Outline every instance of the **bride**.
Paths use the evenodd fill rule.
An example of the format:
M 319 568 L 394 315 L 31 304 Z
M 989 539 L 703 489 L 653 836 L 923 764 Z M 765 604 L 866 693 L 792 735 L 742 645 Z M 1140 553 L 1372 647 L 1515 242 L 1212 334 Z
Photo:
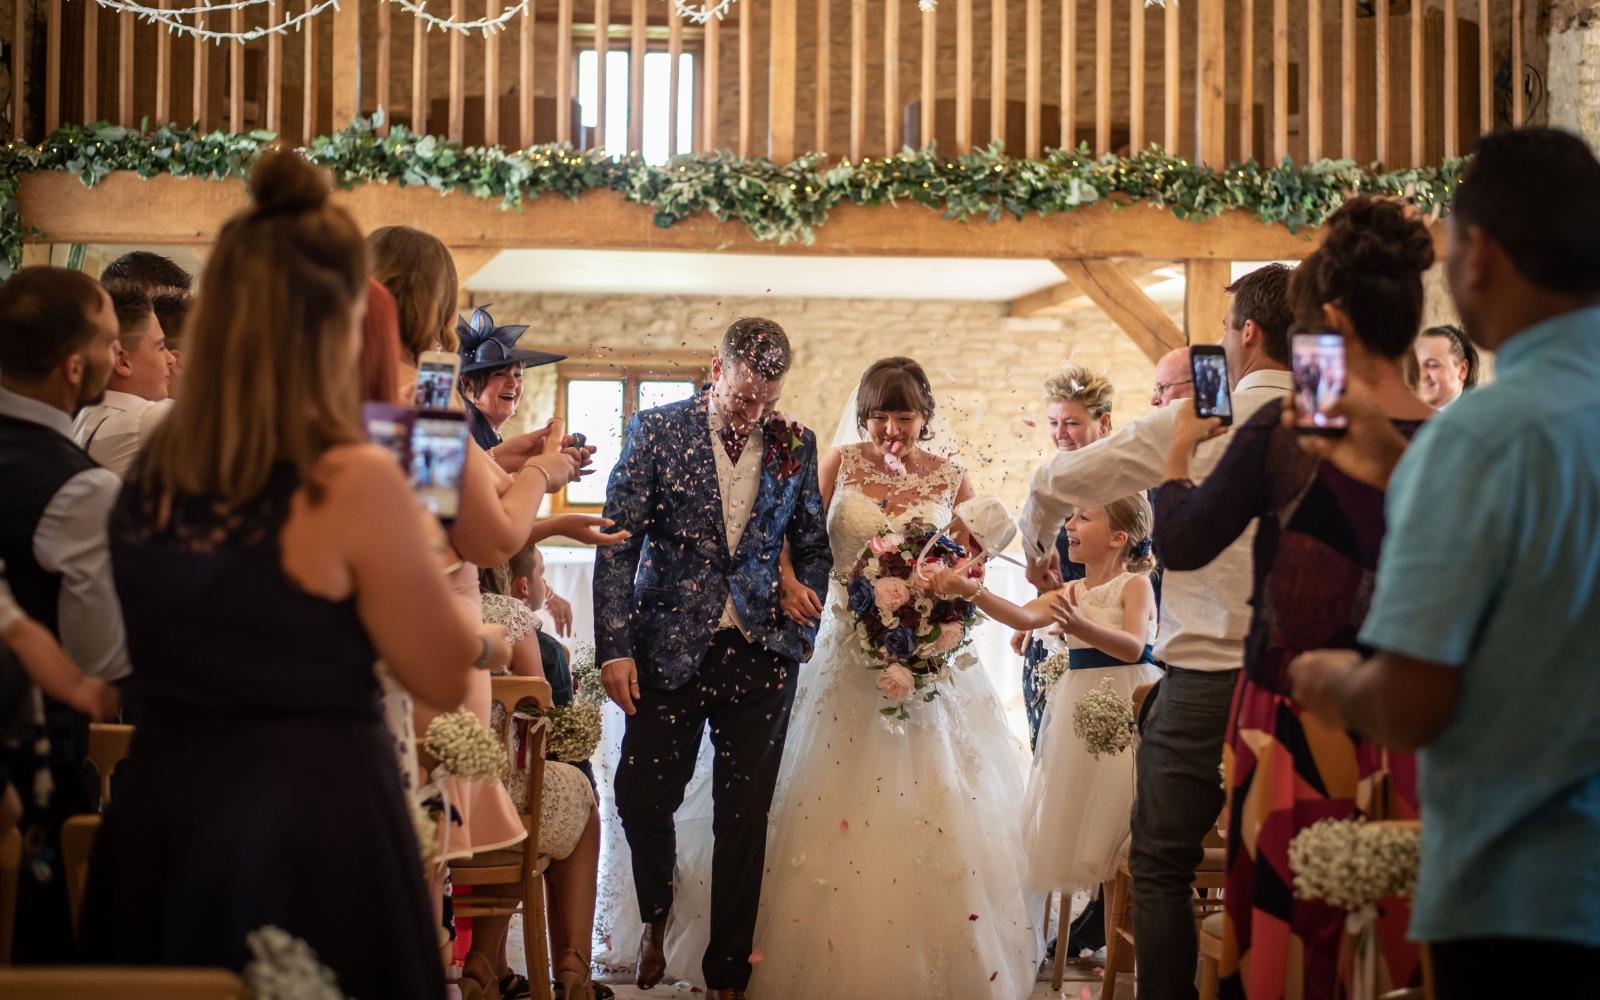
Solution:
M 877 361 L 863 375 L 856 395 L 855 423 L 865 440 L 833 448 L 820 462 L 819 477 L 835 561 L 826 607 L 809 591 L 785 577 L 785 611 L 824 617 L 813 659 L 802 669 L 772 816 L 750 994 L 771 1000 L 828 996 L 924 996 L 1014 1000 L 1031 994 L 1042 948 L 1025 889 L 1020 815 L 1024 778 L 998 699 L 983 669 L 961 671 L 939 684 L 940 697 L 913 703 L 908 720 L 894 727 L 878 710 L 886 705 L 854 636 L 842 580 L 880 529 L 918 518 L 943 527 L 973 490 L 960 466 L 926 449 L 935 403 L 927 377 L 915 360 L 899 357 Z

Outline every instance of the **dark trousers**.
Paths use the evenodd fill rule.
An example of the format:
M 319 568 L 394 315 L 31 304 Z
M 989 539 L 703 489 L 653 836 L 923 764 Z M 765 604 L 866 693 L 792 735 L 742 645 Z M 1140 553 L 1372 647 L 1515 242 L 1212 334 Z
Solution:
M 766 846 L 767 822 L 793 702 L 797 664 L 747 642 L 736 630 L 717 632 L 695 678 L 672 692 L 645 687 L 635 715 L 628 716 L 615 783 L 616 803 L 631 852 L 636 893 L 642 918 L 647 922 L 663 921 L 671 910 L 676 847 L 673 814 L 681 804 L 697 758 L 702 729 L 709 722 L 713 749 L 714 836 L 710 938 L 702 966 L 707 988 L 742 989 L 747 985 Z
M 1171 668 L 1149 697 L 1142 726 L 1142 737 L 1136 757 L 1136 793 L 1131 822 L 1132 838 L 1130 858 L 1140 1000 L 1194 1000 L 1198 944 L 1191 900 L 1195 869 L 1204 856 L 1203 839 L 1217 821 L 1225 799 L 1218 772 L 1228 715 L 1239 671 L 1204 672 Z
M 1479 938 L 1430 943 L 1436 1000 L 1472 1000 L 1508 997 L 1600 997 L 1600 948 L 1553 940 L 1509 938 Z

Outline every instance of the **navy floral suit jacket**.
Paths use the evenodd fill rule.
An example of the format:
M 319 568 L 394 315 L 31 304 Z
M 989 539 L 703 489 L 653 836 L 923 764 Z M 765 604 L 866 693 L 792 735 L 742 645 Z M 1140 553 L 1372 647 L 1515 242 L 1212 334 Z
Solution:
M 709 423 L 707 393 L 637 414 L 627 424 L 623 448 L 609 480 L 604 515 L 633 534 L 626 543 L 597 549 L 593 588 L 597 663 L 628 657 L 635 659 L 641 684 L 671 691 L 695 677 L 730 596 L 752 641 L 774 653 L 799 662 L 810 658 L 817 628 L 797 626 L 779 608 L 779 555 L 787 538 L 797 578 L 823 596 L 832 562 L 817 476 L 817 447 L 814 434 L 806 429 L 795 455 L 800 469 L 786 476 L 770 448 L 763 458 L 759 493 L 736 552 L 729 554 Z

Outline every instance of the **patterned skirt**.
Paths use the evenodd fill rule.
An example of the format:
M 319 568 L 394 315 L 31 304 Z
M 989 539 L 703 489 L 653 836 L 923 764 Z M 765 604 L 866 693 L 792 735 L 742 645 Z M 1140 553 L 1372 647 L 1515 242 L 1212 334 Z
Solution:
M 1415 757 L 1387 752 L 1303 713 L 1291 699 L 1240 675 L 1225 752 L 1230 783 L 1227 810 L 1227 864 L 1221 996 L 1254 1000 L 1293 1000 L 1337 997 L 1346 912 L 1322 902 L 1296 899 L 1288 859 L 1289 843 L 1298 832 L 1324 818 L 1417 819 Z M 1411 910 L 1407 899 L 1392 898 L 1378 905 L 1379 984 L 1384 990 L 1421 982 L 1418 948 L 1405 939 Z

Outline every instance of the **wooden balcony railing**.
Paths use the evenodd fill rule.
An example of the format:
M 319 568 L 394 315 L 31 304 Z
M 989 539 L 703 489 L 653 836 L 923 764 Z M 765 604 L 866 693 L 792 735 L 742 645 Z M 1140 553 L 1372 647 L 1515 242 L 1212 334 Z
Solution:
M 1095 153 L 1136 151 L 1153 142 L 1198 161 L 1346 158 L 1393 167 L 1431 164 L 1466 151 L 1478 134 L 1527 118 L 1523 34 L 1532 17 L 1522 0 L 1414 0 L 1407 15 L 1390 14 L 1387 0 L 1189 0 L 1146 8 L 1144 0 L 942 0 L 928 13 L 913 0 L 738 0 L 724 20 L 692 25 L 659 0 L 431 0 L 434 13 L 458 21 L 503 19 L 503 31 L 429 30 L 411 9 L 388 0 L 251 0 L 207 14 L 180 13 L 203 0 L 141 0 L 181 24 L 242 34 L 306 14 L 296 31 L 211 44 L 89 0 L 18 0 L 12 32 L 8 135 L 35 140 L 65 122 L 165 120 L 241 132 L 264 127 L 298 142 L 382 109 L 387 122 L 473 144 L 528 145 L 552 140 L 672 153 L 724 149 L 783 161 L 810 149 L 853 160 L 937 141 L 939 149 L 960 151 L 1002 140 L 1011 153 L 1037 157 L 1046 148 L 1087 143 Z

